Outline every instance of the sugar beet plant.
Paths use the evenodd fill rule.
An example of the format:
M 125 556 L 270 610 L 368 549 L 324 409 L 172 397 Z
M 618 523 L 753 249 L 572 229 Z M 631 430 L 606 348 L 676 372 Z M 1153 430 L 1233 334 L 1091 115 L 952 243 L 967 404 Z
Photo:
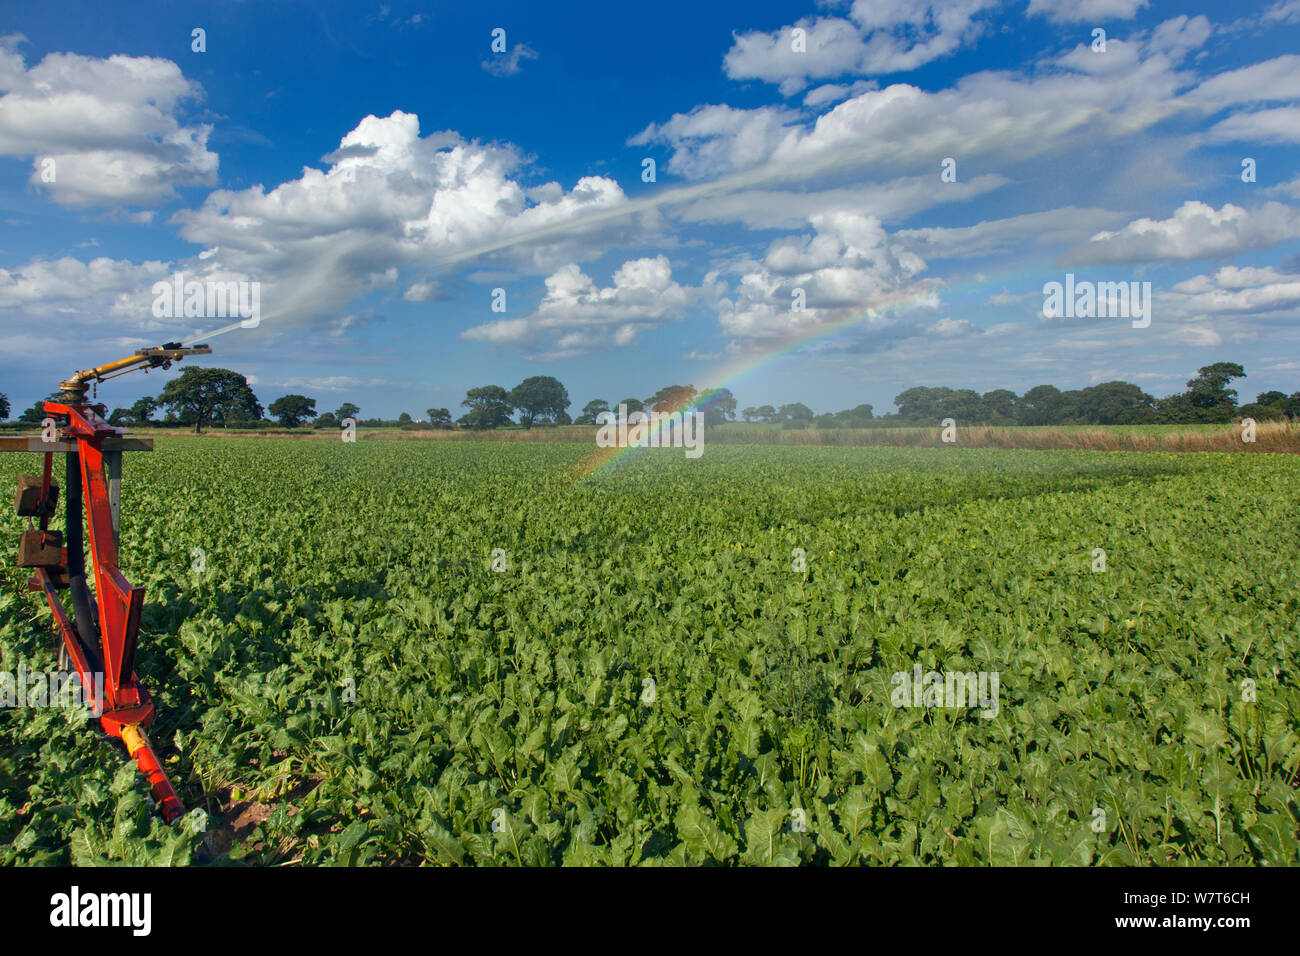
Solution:
M 168 829 L 147 811 L 144 787 L 117 749 L 64 710 L 0 710 L 0 863 L 171 862 L 350 864 L 1294 864 L 1300 861 L 1297 553 L 1300 463 L 1295 457 L 812 447 L 716 447 L 698 461 L 652 453 L 592 474 L 583 446 L 455 443 L 170 440 L 131 460 L 123 505 L 124 573 L 149 588 L 138 668 L 161 700 L 153 735 L 188 804 L 207 813 Z M 0 602 L 0 669 L 54 667 L 48 618 L 5 553 Z M 898 705 L 899 680 L 934 672 L 996 675 L 997 706 Z M 16 540 L 16 518 L 4 518 L 4 540 Z M 5 461 L 5 488 L 22 467 Z

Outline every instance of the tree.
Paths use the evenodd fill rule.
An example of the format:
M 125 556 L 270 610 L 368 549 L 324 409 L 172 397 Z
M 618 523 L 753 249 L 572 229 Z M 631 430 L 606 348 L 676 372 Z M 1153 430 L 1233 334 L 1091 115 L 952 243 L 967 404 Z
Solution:
M 1284 392 L 1273 390 L 1257 394 L 1256 404 L 1263 405 L 1273 405 L 1286 402 L 1287 397 Z
M 492 385 L 470 389 L 465 400 L 461 404 L 471 410 L 460 420 L 469 427 L 477 429 L 494 429 L 509 422 L 509 415 L 513 409 L 507 391 L 500 386 Z
M 259 423 L 263 417 L 264 409 L 250 389 L 235 402 L 221 410 L 221 419 L 224 426 L 228 426 L 233 423 Z
M 918 386 L 908 389 L 896 396 L 893 401 L 898 408 L 900 418 L 919 420 L 938 420 L 945 416 L 944 407 L 952 401 L 953 389 L 942 387 L 937 388 Z
M 609 411 L 609 405 L 604 399 L 595 399 L 590 401 L 583 407 L 581 415 L 575 420 L 575 424 L 584 425 L 592 425 L 597 423 L 597 416 L 604 412 Z
M 1153 397 L 1145 393 L 1136 385 L 1120 381 L 1111 381 L 1079 390 L 1075 416 L 1084 424 L 1139 424 L 1153 421 L 1155 417 Z
M 201 432 L 203 425 L 227 420 L 236 415 L 249 413 L 255 408 L 260 418 L 261 407 L 243 375 L 227 369 L 190 366 L 184 369 L 180 376 L 168 382 L 158 397 L 158 402 L 168 408 L 168 420 L 193 423 L 196 434 Z
M 1251 403 L 1239 406 L 1236 410 L 1236 415 L 1245 418 L 1251 418 L 1258 422 L 1279 420 L 1286 417 L 1282 403 L 1270 404 Z
M 436 425 L 450 425 L 452 421 L 452 417 L 448 408 L 431 408 L 426 411 L 428 416 L 430 423 Z
M 629 416 L 632 412 L 645 410 L 645 405 L 641 400 L 634 398 L 625 398 L 618 404 L 626 407 L 626 412 Z
M 1227 388 L 1228 383 L 1234 379 L 1245 377 L 1246 373 L 1240 364 L 1227 362 L 1217 362 L 1199 369 L 1196 377 L 1188 381 L 1188 400 L 1193 407 L 1208 411 L 1231 410 L 1236 406 L 1237 390 Z
M 761 422 L 771 422 L 775 417 L 777 413 L 775 408 L 770 405 L 763 405 L 754 410 L 756 419 Z
M 812 422 L 814 415 L 813 411 L 807 406 L 801 403 L 791 403 L 780 407 L 778 414 L 783 423 L 793 427 L 803 427 Z
M 0 420 L 6 420 L 10 417 L 11 411 L 11 407 L 9 399 L 4 393 L 0 393 Z
M 873 406 L 869 404 L 860 404 L 854 408 L 836 413 L 834 417 L 837 423 L 845 427 L 865 427 L 873 418 Z
M 526 429 L 530 429 L 537 420 L 542 417 L 555 418 L 564 412 L 571 403 L 566 388 L 556 379 L 549 376 L 534 376 L 524 380 L 509 393 L 508 400 L 512 406 L 520 412 L 520 423 Z
M 1005 389 L 998 389 L 984 393 L 981 399 L 981 421 L 990 424 L 1013 424 L 1015 420 L 1015 405 L 1017 397 L 1013 391 Z
M 1180 393 L 1158 400 L 1155 404 L 1157 419 L 1160 423 L 1177 424 L 1193 423 L 1200 421 L 1201 417 L 1196 408 L 1192 405 L 1187 393 Z
M 288 429 L 296 427 L 304 420 L 315 416 L 315 400 L 302 395 L 290 394 L 281 397 L 270 404 L 267 409 L 270 414 L 278 418 L 281 424 Z
M 1025 425 L 1041 425 L 1058 424 L 1056 418 L 1062 406 L 1062 392 L 1053 385 L 1039 385 L 1026 391 L 1016 402 L 1016 413 L 1019 423 Z
M 399 414 L 398 421 L 399 426 L 400 425 L 412 424 L 412 419 L 409 413 L 403 412 Z
M 339 427 L 339 421 L 333 413 L 327 411 L 320 415 L 312 424 L 314 428 L 335 428 Z
M 959 421 L 968 422 L 980 422 L 985 420 L 982 396 L 976 391 L 969 389 L 961 389 L 953 390 L 945 389 L 949 394 L 940 404 L 940 418 L 951 417 Z
M 353 403 L 345 402 L 334 413 L 336 419 L 341 423 L 344 419 L 351 418 L 356 420 L 361 409 Z
M 645 406 L 653 411 L 661 412 L 679 411 L 689 407 L 699 393 L 693 386 L 672 385 L 662 388 L 645 401 Z
M 132 413 L 127 409 L 118 407 L 114 409 L 107 419 L 108 423 L 115 427 L 122 427 L 132 422 L 133 418 Z
M 17 420 L 19 423 L 32 424 L 39 424 L 43 422 L 46 416 L 42 402 L 37 402 L 32 406 L 21 414 Z
M 709 426 L 717 426 L 735 418 L 737 402 L 730 390 L 725 388 L 706 389 L 697 396 L 695 407 L 703 411 L 705 424 Z
M 752 423 L 757 416 L 757 408 L 750 406 L 752 407 L 746 407 L 741 413 L 742 419 L 747 423 Z
M 150 396 L 144 396 L 134 402 L 130 409 L 130 414 L 133 421 L 142 424 L 148 422 L 153 414 L 159 407 L 159 402 L 154 398 Z

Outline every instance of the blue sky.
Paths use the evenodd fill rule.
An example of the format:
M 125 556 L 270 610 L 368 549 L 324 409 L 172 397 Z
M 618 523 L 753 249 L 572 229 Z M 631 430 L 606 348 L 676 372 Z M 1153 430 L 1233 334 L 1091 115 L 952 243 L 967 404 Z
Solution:
M 1199 365 L 1230 359 L 1247 367 L 1243 398 L 1267 389 L 1300 391 L 1300 1 L 1173 5 L 1140 0 L 888 1 L 847 3 L 477 5 L 465 11 L 417 3 L 357 4 L 3 4 L 0 54 L 0 386 L 20 412 L 70 372 L 145 345 L 188 338 L 226 322 L 154 316 L 152 285 L 173 275 L 260 283 L 263 322 L 212 339 L 212 363 L 248 374 L 264 403 L 289 391 L 312 395 L 322 411 L 352 400 L 369 416 L 457 406 L 467 388 L 547 373 L 566 383 L 576 411 L 590 398 L 644 397 L 670 383 L 731 387 L 742 406 L 801 401 L 822 412 L 868 403 L 888 412 L 893 395 L 914 384 L 1023 390 L 1046 381 L 1067 388 L 1124 378 L 1159 396 L 1179 390 Z M 1149 328 L 1111 319 L 1045 320 L 1042 286 L 1069 273 L 1096 281 L 1151 281 L 1154 298 Z M 104 387 L 100 399 L 116 407 L 158 390 L 171 372 L 127 377 Z M 956 159 L 956 182 L 940 179 L 943 159 Z M 192 50 L 192 29 L 204 29 L 206 51 Z M 644 160 L 655 160 L 656 182 L 642 182 Z M 1244 158 L 1254 159 L 1255 182 L 1242 182 Z M 505 312 L 491 310 L 496 288 L 505 289 Z M 505 52 L 490 49 L 496 28 L 504 29 Z

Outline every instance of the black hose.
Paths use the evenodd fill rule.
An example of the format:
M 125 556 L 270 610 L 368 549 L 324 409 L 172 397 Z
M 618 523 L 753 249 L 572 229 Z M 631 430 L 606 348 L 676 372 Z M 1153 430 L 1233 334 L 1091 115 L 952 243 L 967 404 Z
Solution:
M 89 660 L 98 660 L 99 639 L 92 614 L 90 595 L 86 579 L 83 537 L 82 482 L 79 455 L 73 451 L 66 454 L 65 497 L 67 564 L 69 587 L 73 606 L 76 629 L 84 652 Z

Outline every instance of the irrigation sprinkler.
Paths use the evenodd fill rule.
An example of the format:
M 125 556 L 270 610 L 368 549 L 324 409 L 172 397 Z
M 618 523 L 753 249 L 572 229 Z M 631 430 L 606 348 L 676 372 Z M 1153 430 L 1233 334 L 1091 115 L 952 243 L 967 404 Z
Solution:
M 183 807 L 144 731 L 155 716 L 154 702 L 133 671 L 145 588 L 132 586 L 119 571 L 120 488 L 123 452 L 153 450 L 153 439 L 127 437 L 127 431 L 107 424 L 105 406 L 86 402 L 90 386 L 140 368 L 167 368 L 187 355 L 211 353 L 207 344 L 188 347 L 172 342 L 159 347 L 142 349 L 125 358 L 79 372 L 60 383 L 57 397 L 44 402 L 46 429 L 39 437 L 0 437 L 0 452 L 40 452 L 44 457 L 42 475 L 20 477 L 16 501 L 17 514 L 30 520 L 20 540 L 18 566 L 33 569 L 27 590 L 43 592 L 52 612 L 61 642 L 61 654 L 78 674 L 84 697 L 107 734 L 121 739 L 147 781 L 163 818 L 169 824 L 183 813 Z M 63 532 L 49 528 L 60 493 L 52 472 L 55 454 L 65 454 L 64 502 L 66 523 Z M 93 565 L 93 591 L 87 579 L 84 540 L 87 533 Z M 71 618 L 58 592 L 69 591 Z M 102 699 L 98 699 L 96 676 L 103 674 Z

